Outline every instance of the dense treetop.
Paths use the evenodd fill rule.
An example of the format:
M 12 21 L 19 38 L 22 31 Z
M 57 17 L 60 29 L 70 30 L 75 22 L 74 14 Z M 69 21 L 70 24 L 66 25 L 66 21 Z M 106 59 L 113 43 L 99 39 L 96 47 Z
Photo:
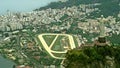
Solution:
M 112 65 L 112 67 L 110 68 L 118 68 L 120 67 L 119 63 L 120 65 L 120 56 L 119 52 L 120 50 L 120 46 L 107 46 L 101 47 L 96 46 L 92 47 L 84 47 L 76 49 L 71 50 L 66 53 L 66 58 L 64 64 L 65 68 L 80 68 L 78 67 L 85 68 L 105 68 L 107 65 L 108 67 Z

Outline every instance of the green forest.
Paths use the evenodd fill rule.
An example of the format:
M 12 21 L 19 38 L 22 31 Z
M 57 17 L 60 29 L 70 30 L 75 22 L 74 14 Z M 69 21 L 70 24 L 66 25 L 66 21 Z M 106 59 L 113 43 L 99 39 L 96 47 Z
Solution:
M 65 68 L 120 68 L 120 52 L 119 54 L 120 50 L 120 46 L 106 46 L 102 47 L 96 46 L 92 46 L 94 47 L 83 47 L 76 49 L 71 50 L 66 53 L 66 58 L 64 62 L 64 64 Z

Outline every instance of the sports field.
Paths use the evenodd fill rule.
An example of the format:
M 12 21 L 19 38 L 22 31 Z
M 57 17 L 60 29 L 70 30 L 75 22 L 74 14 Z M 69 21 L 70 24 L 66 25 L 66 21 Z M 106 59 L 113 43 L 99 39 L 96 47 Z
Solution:
M 68 51 L 67 50 L 76 48 L 76 46 L 78 46 L 76 41 L 74 37 L 72 35 L 66 34 L 58 34 L 50 33 L 52 34 L 49 33 L 45 33 L 47 34 L 42 34 L 38 35 L 38 39 L 40 40 L 41 45 L 39 46 L 42 46 L 48 53 L 51 57 L 58 59 L 64 59 L 64 55 L 62 54 L 64 54 Z

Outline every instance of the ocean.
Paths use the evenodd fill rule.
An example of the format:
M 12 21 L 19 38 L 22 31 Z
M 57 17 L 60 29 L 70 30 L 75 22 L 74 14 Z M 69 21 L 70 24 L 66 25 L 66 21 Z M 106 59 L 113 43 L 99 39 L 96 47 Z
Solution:
M 6 59 L 1 56 L 0 57 L 0 68 L 13 68 L 13 64 L 14 66 L 15 64 L 13 61 Z

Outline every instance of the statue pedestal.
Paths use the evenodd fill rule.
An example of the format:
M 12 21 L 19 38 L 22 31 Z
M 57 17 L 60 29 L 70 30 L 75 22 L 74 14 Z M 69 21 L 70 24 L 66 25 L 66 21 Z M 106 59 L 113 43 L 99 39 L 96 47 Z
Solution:
M 95 45 L 100 46 L 104 46 L 108 45 L 106 38 L 107 37 L 98 37 L 98 39 L 94 41 Z
M 106 37 L 98 37 L 98 42 L 101 43 L 106 43 Z

